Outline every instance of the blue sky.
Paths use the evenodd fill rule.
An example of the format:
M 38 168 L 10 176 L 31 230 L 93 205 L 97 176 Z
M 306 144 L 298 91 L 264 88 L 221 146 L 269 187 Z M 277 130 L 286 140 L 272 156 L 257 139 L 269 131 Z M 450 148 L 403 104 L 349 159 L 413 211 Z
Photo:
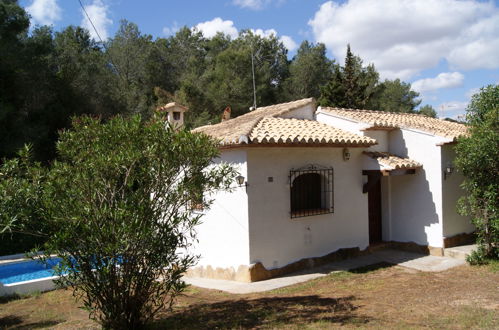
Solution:
M 328 56 L 342 63 L 347 43 L 351 43 L 352 51 L 363 58 L 366 63 L 374 63 L 383 78 L 393 79 L 398 78 L 411 83 L 414 90 L 419 91 L 423 100 L 422 104 L 431 104 L 442 117 L 455 117 L 463 114 L 471 95 L 482 86 L 499 83 L 499 1 L 451 0 L 351 0 L 345 1 L 291 0 L 240 0 L 182 1 L 148 0 L 137 1 L 127 0 L 81 0 L 103 38 L 111 38 L 119 26 L 120 19 L 126 19 L 137 24 L 142 32 L 157 37 L 167 37 L 183 26 L 199 29 L 208 38 L 218 31 L 234 36 L 242 29 L 252 29 L 263 36 L 273 33 L 277 35 L 289 50 L 290 58 L 294 55 L 299 44 L 304 40 L 326 43 Z M 53 25 L 55 30 L 59 30 L 70 24 L 89 27 L 77 0 L 21 0 L 20 4 L 26 8 L 31 15 L 32 23 Z

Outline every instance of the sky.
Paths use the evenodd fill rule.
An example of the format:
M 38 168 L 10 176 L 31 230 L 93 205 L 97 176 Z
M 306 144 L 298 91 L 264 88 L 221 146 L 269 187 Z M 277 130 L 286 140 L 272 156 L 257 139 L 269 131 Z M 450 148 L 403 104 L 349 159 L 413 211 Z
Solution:
M 487 84 L 499 84 L 499 1 L 453 0 L 345 0 L 338 1 L 310 0 L 143 0 L 81 0 L 102 39 L 112 38 L 122 19 L 136 23 L 143 34 L 150 34 L 155 38 L 168 37 L 184 26 L 199 30 L 208 38 L 221 31 L 235 38 L 239 30 L 250 29 L 263 36 L 275 34 L 288 49 L 288 55 L 291 60 L 302 41 L 320 42 L 326 45 L 329 57 L 343 64 L 347 45 L 350 44 L 353 53 L 361 57 L 365 64 L 373 63 L 383 79 L 399 79 L 411 83 L 413 89 L 421 94 L 422 104 L 432 104 L 440 117 L 456 118 L 463 115 L 472 95 Z M 20 0 L 19 3 L 30 13 L 32 25 L 52 25 L 57 32 L 69 25 L 78 25 L 88 28 L 92 36 L 98 38 L 85 17 L 78 0 Z

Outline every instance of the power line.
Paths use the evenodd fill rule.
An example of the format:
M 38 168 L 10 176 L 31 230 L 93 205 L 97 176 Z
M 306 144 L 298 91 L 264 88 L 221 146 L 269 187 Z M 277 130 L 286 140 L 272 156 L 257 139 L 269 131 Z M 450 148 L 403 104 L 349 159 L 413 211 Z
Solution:
M 121 74 L 121 73 L 118 67 L 112 57 L 106 45 L 100 35 L 98 31 L 87 12 L 81 0 L 78 0 L 79 3 L 86 17 L 87 18 L 96 34 L 105 50 L 108 57 L 111 63 L 116 70 L 118 74 L 119 77 L 126 82 L 126 81 Z
M 79 3 L 88 20 L 93 28 L 96 34 L 106 50 L 108 49 L 106 47 L 103 40 L 98 32 L 98 31 L 92 21 L 85 8 L 83 5 L 81 0 L 78 0 Z

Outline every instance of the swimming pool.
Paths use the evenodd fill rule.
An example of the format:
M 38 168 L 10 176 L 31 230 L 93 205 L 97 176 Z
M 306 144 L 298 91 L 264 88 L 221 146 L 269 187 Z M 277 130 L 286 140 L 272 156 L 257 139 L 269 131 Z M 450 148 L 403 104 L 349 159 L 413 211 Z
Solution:
M 57 265 L 61 260 L 58 258 L 49 259 L 47 264 L 42 263 L 34 260 L 23 261 L 4 265 L 0 265 L 0 282 L 4 284 L 10 284 L 18 282 L 22 282 L 32 280 L 54 276 L 54 272 L 53 267 Z
M 55 274 L 53 268 L 60 262 L 60 258 L 53 258 L 48 260 L 47 264 L 42 263 L 34 260 L 19 260 L 4 262 L 0 264 L 0 295 L 25 294 L 35 292 L 41 292 L 55 289 L 55 285 L 54 280 L 58 278 Z

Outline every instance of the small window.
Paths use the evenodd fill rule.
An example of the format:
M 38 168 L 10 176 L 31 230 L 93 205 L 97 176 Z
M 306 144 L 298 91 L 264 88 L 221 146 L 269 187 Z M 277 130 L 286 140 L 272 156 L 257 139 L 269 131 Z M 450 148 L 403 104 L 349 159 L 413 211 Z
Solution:
M 290 177 L 291 189 L 290 194 L 291 218 L 295 218 L 330 213 L 334 213 L 333 200 L 333 168 L 318 168 L 315 164 L 302 169 L 290 171 Z
M 177 121 L 180 120 L 181 114 L 180 112 L 173 112 L 173 119 Z

